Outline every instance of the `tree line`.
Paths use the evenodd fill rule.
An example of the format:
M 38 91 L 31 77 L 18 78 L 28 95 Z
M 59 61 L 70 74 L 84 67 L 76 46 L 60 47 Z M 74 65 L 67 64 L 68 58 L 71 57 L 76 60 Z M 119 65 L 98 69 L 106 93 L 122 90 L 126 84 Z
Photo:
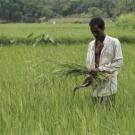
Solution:
M 51 18 L 58 17 L 77 16 L 83 17 L 87 17 L 100 16 L 108 18 L 114 18 L 122 14 L 123 14 L 131 12 L 135 12 L 135 0 L 0 0 L 0 21 L 4 20 L 14 22 L 31 22 L 46 21 Z

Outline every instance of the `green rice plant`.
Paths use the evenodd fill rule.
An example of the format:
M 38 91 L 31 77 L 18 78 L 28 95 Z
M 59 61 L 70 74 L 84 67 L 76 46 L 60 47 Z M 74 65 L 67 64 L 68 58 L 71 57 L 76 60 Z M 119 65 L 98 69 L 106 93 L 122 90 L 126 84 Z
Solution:
M 29 33 L 31 34 L 28 34 L 26 38 L 30 38 L 33 37 L 34 33 Z
M 34 33 L 31 33 L 29 34 L 25 37 L 9 37 L 5 35 L 0 36 L 0 44 L 5 45 L 20 44 L 27 44 L 25 45 L 33 44 L 31 45 L 36 46 L 40 44 L 49 44 L 49 43 L 53 44 L 57 42 L 51 37 L 47 34 L 42 34 L 35 36 L 34 37 Z
M 68 46 L 63 44 L 56 47 L 51 45 L 32 47 L 33 46 L 17 45 L 13 45 L 10 47 L 0 47 L 0 56 L 1 60 L 0 69 L 0 100 L 1 98 L 0 107 L 1 109 L 0 114 L 0 135 L 22 135 L 26 134 L 31 135 L 38 135 L 42 134 L 47 135 L 63 135 L 63 133 L 66 135 L 101 135 L 134 135 L 135 131 L 135 118 L 134 120 L 135 112 L 135 87 L 134 83 L 135 79 L 135 61 L 133 60 L 135 56 L 134 52 L 135 48 L 134 44 L 129 44 L 123 43 L 124 66 L 118 76 L 118 92 L 116 98 L 116 103 L 115 107 L 111 108 L 105 107 L 99 104 L 94 105 L 91 98 L 91 89 L 83 87 L 85 91 L 79 91 L 75 98 L 71 95 L 73 87 L 78 84 L 79 85 L 82 81 L 84 76 L 82 75 L 76 77 L 78 78 L 69 76 L 66 80 L 66 82 L 62 82 L 60 78 L 56 78 L 48 74 L 55 69 L 61 68 L 55 64 L 42 61 L 49 57 L 50 59 L 60 61 L 63 63 L 63 61 L 68 62 L 75 61 L 75 63 L 83 65 L 86 56 L 87 46 L 86 44 L 75 44 Z M 33 66 L 34 65 L 38 65 L 37 67 Z
M 35 38 L 35 42 L 34 42 L 33 46 L 35 46 L 39 44 L 43 44 L 50 43 L 54 44 L 55 42 L 55 40 L 53 38 L 46 34 L 42 34 L 40 35 Z
M 72 77 L 79 76 L 84 75 L 84 76 L 88 75 L 93 77 L 94 79 L 98 81 L 98 80 L 101 81 L 106 79 L 106 77 L 109 77 L 107 76 L 111 74 L 100 72 L 96 73 L 92 71 L 90 71 L 90 69 L 85 66 L 78 64 L 74 63 L 70 63 L 66 62 L 67 63 L 63 63 L 56 61 L 52 61 L 51 59 L 51 62 L 53 62 L 58 65 L 59 68 L 53 71 L 53 74 L 55 74 L 61 77 L 63 76 L 64 77 L 69 77 L 70 75 L 70 77 L 74 76 Z
M 53 62 L 59 66 L 59 68 L 53 71 L 53 75 L 54 74 L 60 77 L 75 77 L 80 76 L 84 75 L 82 76 L 87 76 L 91 83 L 93 82 L 98 84 L 99 83 L 105 81 L 109 78 L 111 74 L 103 72 L 98 72 L 92 71 L 88 68 L 82 65 L 74 63 L 63 63 L 56 61 L 51 61 Z M 77 90 L 78 89 L 83 88 L 88 86 L 88 85 L 87 81 L 86 83 L 84 83 L 81 85 L 74 88 L 73 93 L 74 93 L 74 95 Z
M 1 44 L 8 45 L 15 44 L 17 42 L 16 39 L 5 37 L 7 36 L 1 36 L 0 39 L 0 44 L 3 45 Z

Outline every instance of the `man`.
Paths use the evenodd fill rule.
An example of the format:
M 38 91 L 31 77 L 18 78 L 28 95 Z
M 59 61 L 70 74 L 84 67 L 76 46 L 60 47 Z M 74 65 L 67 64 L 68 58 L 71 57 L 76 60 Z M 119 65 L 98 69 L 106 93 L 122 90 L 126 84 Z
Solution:
M 96 73 L 101 72 L 105 72 L 110 74 L 110 78 L 107 79 L 107 80 L 97 84 L 94 84 L 89 77 L 90 76 L 86 77 L 86 78 L 83 84 L 87 84 L 85 85 L 88 86 L 91 84 L 93 91 L 93 99 L 101 103 L 111 103 L 114 98 L 116 94 L 117 90 L 117 76 L 119 68 L 123 65 L 123 57 L 121 47 L 121 45 L 118 39 L 111 37 L 105 34 L 105 24 L 103 19 L 101 18 L 94 18 L 89 22 L 90 29 L 92 33 L 95 38 L 95 40 L 91 41 L 89 44 L 87 55 L 87 59 L 86 62 L 87 66 L 90 70 L 91 71 Z

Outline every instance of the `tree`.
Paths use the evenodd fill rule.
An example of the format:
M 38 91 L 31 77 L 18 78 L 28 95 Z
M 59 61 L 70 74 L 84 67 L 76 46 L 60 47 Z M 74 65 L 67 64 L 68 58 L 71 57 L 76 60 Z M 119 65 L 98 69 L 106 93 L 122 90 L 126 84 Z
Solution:
M 63 17 L 67 16 L 83 14 L 89 14 L 94 17 L 97 16 L 99 16 L 113 18 L 120 15 L 124 13 L 135 12 L 135 0 L 0 0 L 0 19 L 16 22 L 36 22 L 41 18 L 46 18 L 46 20 L 53 17 L 63 16 Z

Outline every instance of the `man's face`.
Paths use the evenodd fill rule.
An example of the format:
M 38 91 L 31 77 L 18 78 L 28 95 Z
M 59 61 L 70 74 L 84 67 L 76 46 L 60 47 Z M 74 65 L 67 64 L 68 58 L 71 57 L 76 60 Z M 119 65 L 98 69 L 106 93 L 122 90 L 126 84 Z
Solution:
M 90 26 L 90 29 L 94 37 L 98 40 L 99 39 L 100 40 L 104 35 L 104 30 L 103 30 L 97 27 L 99 26 L 96 25 L 94 26 Z

